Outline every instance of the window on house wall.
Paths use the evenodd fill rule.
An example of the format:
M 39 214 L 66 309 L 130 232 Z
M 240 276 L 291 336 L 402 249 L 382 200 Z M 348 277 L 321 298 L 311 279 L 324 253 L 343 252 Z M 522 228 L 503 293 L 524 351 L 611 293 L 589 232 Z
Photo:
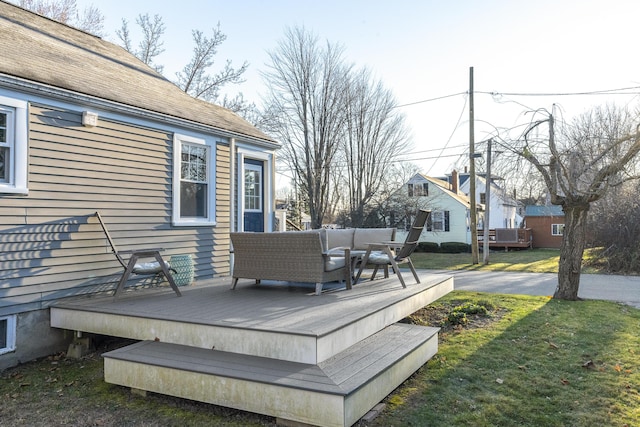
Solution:
M 480 203 L 482 204 L 486 204 L 486 193 L 483 192 L 479 194 L 480 199 Z
M 173 221 L 174 225 L 210 225 L 215 224 L 215 184 L 214 155 L 215 143 L 210 144 L 201 139 L 193 138 L 181 135 L 175 135 L 174 140 Z
M 0 354 L 10 352 L 15 350 L 16 322 L 16 316 L 14 315 L 8 316 L 0 317 Z
M 427 223 L 426 225 L 427 231 L 450 231 L 449 220 L 449 211 L 432 211 L 427 218 Z
M 408 196 L 410 197 L 414 197 L 427 196 L 429 195 L 429 191 L 428 183 L 423 183 L 411 184 L 412 183 L 408 184 Z
M 420 184 L 416 184 L 414 187 L 414 195 L 417 196 L 428 196 L 428 183 L 422 183 Z
M 564 233 L 564 229 L 565 225 L 563 224 L 552 224 L 552 229 L 551 234 L 554 236 L 562 236 Z
M 428 217 L 426 226 L 428 231 L 439 232 L 450 232 L 450 223 L 449 219 L 450 215 L 449 211 L 432 211 Z
M 3 97 L 0 97 L 0 193 L 27 194 L 27 165 L 28 161 L 27 156 L 28 151 L 27 144 L 27 106 L 26 102 Z

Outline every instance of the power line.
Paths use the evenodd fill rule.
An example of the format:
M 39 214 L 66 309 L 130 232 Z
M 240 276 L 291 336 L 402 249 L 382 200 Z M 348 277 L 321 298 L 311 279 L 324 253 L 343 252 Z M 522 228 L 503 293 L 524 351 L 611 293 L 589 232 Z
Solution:
M 460 92 L 458 93 L 452 94 L 423 100 L 404 104 L 394 106 L 394 108 L 397 108 L 410 106 L 429 102 L 445 99 L 453 97 L 467 94 L 467 92 Z
M 564 96 L 581 96 L 604 95 L 640 95 L 640 92 L 628 92 L 632 90 L 640 90 L 640 86 L 634 86 L 625 88 L 609 89 L 592 91 L 572 92 L 543 92 L 539 93 L 529 92 L 510 92 L 488 91 L 473 91 L 478 94 L 486 94 L 492 96 Z M 427 99 L 394 106 L 394 108 L 406 107 L 440 100 L 462 95 L 468 95 L 468 91 L 465 91 Z
M 635 95 L 640 94 L 640 92 L 627 92 L 631 90 L 640 90 L 640 86 L 636 86 L 632 87 L 592 91 L 576 92 L 537 93 L 499 92 L 494 91 L 490 92 L 484 91 L 476 91 L 476 93 L 487 94 L 493 96 L 570 96 L 613 95 Z

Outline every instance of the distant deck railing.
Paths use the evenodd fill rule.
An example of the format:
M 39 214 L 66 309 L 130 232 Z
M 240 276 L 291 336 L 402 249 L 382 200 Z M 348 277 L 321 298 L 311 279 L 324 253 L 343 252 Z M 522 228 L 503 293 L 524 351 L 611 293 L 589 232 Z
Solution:
M 504 247 L 506 251 L 510 248 L 532 248 L 533 238 L 532 230 L 528 228 L 498 228 L 489 230 L 489 247 Z M 484 230 L 478 230 L 478 243 L 481 247 L 484 243 Z

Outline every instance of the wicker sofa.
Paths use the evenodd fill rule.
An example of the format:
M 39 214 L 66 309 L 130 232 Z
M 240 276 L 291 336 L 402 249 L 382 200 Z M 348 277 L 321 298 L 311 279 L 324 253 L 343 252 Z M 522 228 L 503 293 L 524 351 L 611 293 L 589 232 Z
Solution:
M 358 255 L 364 254 L 368 243 L 394 240 L 395 236 L 395 228 L 357 228 L 355 229 L 325 230 L 326 229 L 295 232 L 281 232 L 267 233 L 239 232 L 231 233 L 231 238 L 234 256 L 232 290 L 236 287 L 239 278 L 255 279 L 257 284 L 262 280 L 271 280 L 310 283 L 314 283 L 316 295 L 321 294 L 323 283 L 335 281 L 345 281 L 347 288 L 351 288 L 351 278 L 353 274 L 353 262 Z

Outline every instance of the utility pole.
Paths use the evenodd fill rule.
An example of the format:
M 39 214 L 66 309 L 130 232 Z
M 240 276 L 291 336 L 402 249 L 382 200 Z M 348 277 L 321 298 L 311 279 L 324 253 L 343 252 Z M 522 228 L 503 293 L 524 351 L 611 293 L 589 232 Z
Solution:
M 476 191 L 475 161 L 474 120 L 474 80 L 473 67 L 470 67 L 469 82 L 469 148 L 470 174 L 469 178 L 470 182 L 470 220 L 471 242 L 472 264 L 479 264 L 477 220 Z
M 491 183 L 492 139 L 489 139 L 488 141 L 486 162 L 487 161 L 485 184 L 485 215 L 483 233 L 483 261 L 485 265 L 489 265 L 489 241 L 490 219 L 491 190 Z

